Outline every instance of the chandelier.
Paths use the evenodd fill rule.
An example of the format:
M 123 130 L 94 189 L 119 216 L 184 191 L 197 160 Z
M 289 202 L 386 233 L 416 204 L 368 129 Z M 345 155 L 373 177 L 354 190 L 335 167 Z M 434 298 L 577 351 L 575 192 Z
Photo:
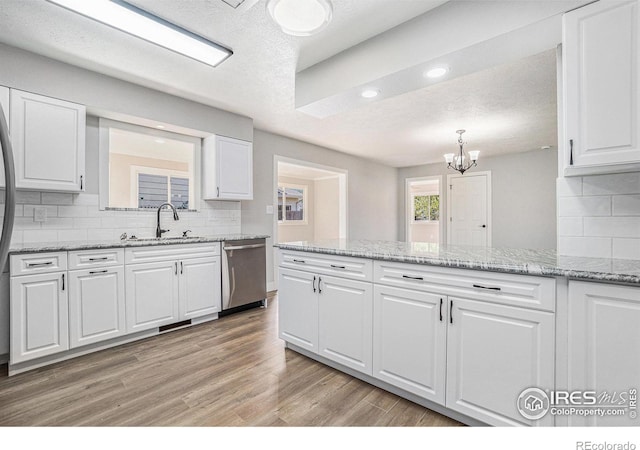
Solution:
M 455 132 L 460 135 L 458 139 L 459 149 L 459 154 L 450 153 L 443 155 L 447 164 L 447 167 L 458 171 L 462 174 L 476 165 L 480 151 L 469 151 L 468 157 L 463 148 L 464 144 L 462 139 L 462 135 L 466 130 L 462 129 Z

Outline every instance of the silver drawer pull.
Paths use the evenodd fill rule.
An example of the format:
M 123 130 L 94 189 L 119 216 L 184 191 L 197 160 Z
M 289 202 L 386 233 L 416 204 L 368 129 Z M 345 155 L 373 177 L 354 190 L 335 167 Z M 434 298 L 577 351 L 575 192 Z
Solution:
M 298 263 L 306 263 L 306 261 L 304 260 L 293 259 L 293 262 Z
M 265 244 L 250 244 L 248 245 L 228 246 L 227 246 L 222 249 L 226 251 L 235 250 L 243 250 L 248 249 L 261 248 L 265 247 Z
M 37 263 L 27 263 L 27 267 L 39 267 L 52 265 L 54 263 L 51 261 L 47 261 L 49 262 Z
M 90 271 L 89 273 L 90 275 L 103 273 L 107 273 L 109 271 L 106 269 L 104 270 L 94 271 Z
M 501 288 L 499 287 L 481 286 L 483 285 L 472 284 L 474 288 L 484 289 L 488 290 L 501 291 Z
M 89 258 L 89 261 L 101 261 L 110 259 L 106 256 L 104 257 L 99 257 L 93 258 Z
M 333 268 L 342 269 L 346 269 L 346 267 L 344 266 L 330 264 L 332 265 L 329 265 Z
M 419 277 L 404 275 L 402 275 L 403 278 L 408 279 L 423 281 L 423 277 Z

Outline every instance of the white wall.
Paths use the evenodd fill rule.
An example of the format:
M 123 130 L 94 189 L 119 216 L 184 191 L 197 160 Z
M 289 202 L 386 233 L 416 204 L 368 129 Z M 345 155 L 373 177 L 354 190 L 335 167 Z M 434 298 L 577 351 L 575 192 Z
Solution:
M 338 177 L 335 178 L 321 179 L 315 181 L 314 223 L 314 240 L 333 239 L 339 239 L 340 211 L 340 182 Z
M 397 219 L 396 169 L 322 147 L 255 129 L 253 147 L 254 181 L 254 201 L 242 201 L 242 233 L 273 234 L 274 215 L 265 213 L 266 205 L 272 205 L 277 209 L 274 204 L 273 177 L 274 154 L 309 162 L 348 170 L 347 193 L 348 209 L 348 239 L 372 239 L 395 240 L 397 236 Z M 273 240 L 269 238 L 267 248 L 267 282 L 273 282 Z
M 307 190 L 306 198 L 306 202 L 303 207 L 305 208 L 306 223 L 301 224 L 296 222 L 278 223 L 278 242 L 309 241 L 314 240 L 315 226 L 315 184 L 313 180 L 301 179 L 290 177 L 279 177 L 279 183 L 283 183 L 297 185 L 306 186 Z M 277 205 L 274 205 L 274 208 L 277 212 Z
M 552 249 L 556 247 L 556 199 L 555 180 L 557 176 L 557 152 L 553 150 L 536 150 L 528 152 L 515 153 L 493 157 L 480 158 L 477 169 L 471 170 L 492 171 L 492 246 L 499 247 L 545 249 Z M 443 159 L 442 163 L 430 164 L 399 169 L 397 189 L 398 195 L 398 240 L 405 240 L 405 179 L 410 178 L 454 173 L 452 169 L 447 169 Z M 441 217 L 446 219 L 446 204 L 449 186 L 443 186 L 440 202 L 441 208 Z M 442 242 L 446 242 L 446 228 Z
M 558 209 L 558 254 L 571 256 L 608 257 L 627 259 L 640 259 L 640 172 L 631 173 L 564 178 L 560 176 L 557 181 Z

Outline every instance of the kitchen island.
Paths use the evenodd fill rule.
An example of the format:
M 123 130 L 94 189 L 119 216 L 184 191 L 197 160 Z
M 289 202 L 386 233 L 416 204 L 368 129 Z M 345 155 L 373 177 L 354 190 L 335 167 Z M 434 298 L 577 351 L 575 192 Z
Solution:
M 640 261 L 563 257 L 549 251 L 453 246 L 382 241 L 334 241 L 278 243 L 279 289 L 279 334 L 289 348 L 468 424 L 549 426 L 578 425 L 640 425 L 632 404 L 624 404 L 624 415 L 586 416 L 553 414 L 555 403 L 540 406 L 520 394 L 532 386 L 547 394 L 560 390 L 574 391 L 621 392 L 636 388 L 640 377 Z

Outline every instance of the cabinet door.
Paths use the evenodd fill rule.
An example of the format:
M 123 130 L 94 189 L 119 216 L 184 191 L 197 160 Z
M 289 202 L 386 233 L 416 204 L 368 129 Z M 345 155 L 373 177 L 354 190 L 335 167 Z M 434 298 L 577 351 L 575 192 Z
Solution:
M 447 305 L 445 297 L 417 291 L 374 285 L 373 332 L 373 376 L 421 397 L 443 405 L 445 401 Z
M 595 391 L 599 395 L 604 392 L 610 395 L 614 393 L 628 393 L 630 388 L 640 389 L 640 326 L 640 287 L 629 287 L 585 282 L 569 281 L 569 358 L 569 390 L 586 390 Z M 589 417 L 569 416 L 569 424 L 580 426 L 640 426 L 639 417 L 632 418 L 628 409 L 623 416 Z
M 373 296 L 373 289 L 371 283 L 362 282 L 327 276 L 320 276 L 318 280 L 319 328 L 319 354 L 327 358 L 351 368 L 372 376 Z
M 178 321 L 178 261 L 166 261 L 165 262 L 138 264 L 126 266 L 125 292 L 127 332 L 135 332 L 155 328 Z
M 16 175 L 16 188 L 59 191 L 81 191 L 84 187 L 85 142 L 85 128 L 86 112 L 84 106 L 17 90 L 11 90 L 11 135 L 15 153 Z
M 69 349 L 68 328 L 68 284 L 66 279 L 66 271 L 46 274 L 12 277 L 11 282 L 11 304 L 10 308 L 11 346 L 10 362 L 14 364 L 64 351 Z
M 125 313 L 124 266 L 105 269 L 92 269 L 69 272 L 70 296 L 69 294 L 70 347 L 72 348 L 117 337 L 126 333 Z
M 279 337 L 290 343 L 315 353 L 318 353 L 318 309 L 317 276 L 310 273 L 295 270 L 279 268 L 279 277 L 278 306 Z
M 640 92 L 638 85 L 640 78 L 640 35 L 638 31 L 640 23 L 639 4 L 638 0 L 612 2 L 600 1 L 569 12 L 563 16 L 563 67 L 565 104 L 566 150 L 565 164 L 576 166 L 593 166 L 634 162 L 640 162 L 640 147 L 638 141 L 638 133 L 640 129 Z M 571 158 L 571 141 L 573 149 Z
M 179 288 L 180 292 L 179 298 L 180 314 L 180 320 L 198 317 L 219 312 L 221 309 L 221 275 L 220 256 L 212 257 L 180 260 L 180 274 Z
M 554 314 L 459 298 L 449 297 L 450 312 L 447 341 L 447 383 L 446 406 L 454 410 L 492 425 L 553 425 L 553 417 L 549 414 L 536 421 L 526 420 L 517 410 L 517 398 L 527 388 L 554 389 Z
M 223 199 L 248 200 L 253 199 L 253 178 L 252 155 L 252 144 L 249 142 L 220 136 L 216 136 L 216 159 L 218 187 L 219 189 L 218 198 Z

